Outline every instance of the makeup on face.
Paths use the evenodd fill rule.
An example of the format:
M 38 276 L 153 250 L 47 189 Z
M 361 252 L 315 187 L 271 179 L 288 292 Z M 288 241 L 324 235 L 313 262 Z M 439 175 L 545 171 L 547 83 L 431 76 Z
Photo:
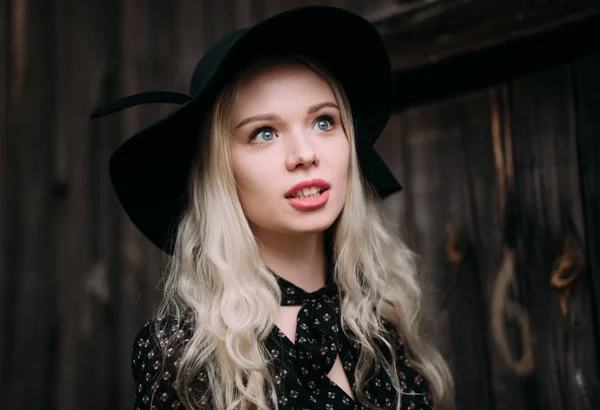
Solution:
M 295 233 L 323 231 L 333 224 L 343 208 L 346 196 L 350 146 L 342 124 L 339 105 L 331 88 L 316 72 L 303 64 L 283 64 L 271 67 L 264 67 L 241 80 L 238 86 L 232 119 L 231 159 L 241 203 L 248 219 L 263 232 L 268 231 Z

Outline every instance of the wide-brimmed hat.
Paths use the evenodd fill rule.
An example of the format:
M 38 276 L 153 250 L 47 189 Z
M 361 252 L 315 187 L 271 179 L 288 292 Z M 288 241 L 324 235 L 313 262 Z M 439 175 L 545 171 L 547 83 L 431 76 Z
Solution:
M 402 188 L 373 147 L 391 115 L 394 96 L 392 73 L 389 57 L 381 37 L 373 25 L 361 16 L 339 8 L 327 6 L 306 6 L 283 12 L 260 22 L 252 27 L 235 31 L 212 46 L 201 58 L 192 76 L 189 95 L 165 91 L 141 93 L 124 98 L 94 111 L 92 119 L 135 105 L 150 103 L 172 103 L 181 105 L 164 117 L 126 140 L 111 156 L 109 164 L 110 179 L 117 196 L 126 213 L 134 224 L 148 239 L 165 252 L 172 254 L 177 226 L 188 204 L 188 183 L 193 161 L 198 152 L 201 119 L 212 109 L 220 90 L 243 68 L 259 58 L 287 54 L 298 54 L 312 58 L 323 66 L 339 81 L 347 95 L 354 121 L 358 158 L 363 175 L 375 188 L 380 197 L 384 198 Z

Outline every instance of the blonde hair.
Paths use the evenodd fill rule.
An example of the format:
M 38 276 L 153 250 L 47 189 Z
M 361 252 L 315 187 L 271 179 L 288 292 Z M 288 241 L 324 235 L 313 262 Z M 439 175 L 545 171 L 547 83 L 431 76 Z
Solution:
M 194 390 L 195 380 L 202 372 L 208 380 L 212 407 L 216 409 L 278 408 L 275 386 L 267 370 L 267 353 L 263 343 L 272 330 L 281 299 L 280 289 L 274 276 L 264 265 L 255 239 L 238 197 L 230 160 L 229 141 L 231 116 L 237 81 L 233 81 L 222 90 L 205 128 L 198 157 L 190 177 L 190 202 L 177 230 L 175 249 L 166 278 L 163 302 L 156 313 L 158 317 L 172 316 L 181 324 L 189 317 L 193 332 L 183 349 L 178 369 L 176 388 L 183 404 L 191 410 L 201 404 L 201 393 Z M 448 367 L 439 353 L 421 334 L 419 314 L 422 294 L 416 277 L 415 256 L 387 226 L 378 207 L 378 201 L 373 189 L 362 177 L 356 152 L 353 123 L 347 99 L 341 87 L 332 76 L 313 62 L 294 55 L 293 60 L 303 62 L 320 75 L 333 90 L 341 112 L 341 120 L 352 148 L 351 152 L 347 200 L 339 217 L 331 228 L 334 256 L 334 277 L 340 290 L 342 328 L 348 327 L 362 347 L 356 370 L 356 399 L 362 403 L 368 403 L 362 391 L 370 370 L 378 363 L 389 373 L 395 392 L 402 391 L 395 364 L 394 341 L 403 340 L 413 366 L 428 382 L 437 409 L 453 409 L 453 385 Z M 387 333 L 382 320 L 392 324 L 397 334 Z M 261 62 L 261 66 L 279 62 L 280 58 Z M 391 359 L 379 348 L 382 344 L 389 351 Z M 398 409 L 403 398 L 399 394 Z

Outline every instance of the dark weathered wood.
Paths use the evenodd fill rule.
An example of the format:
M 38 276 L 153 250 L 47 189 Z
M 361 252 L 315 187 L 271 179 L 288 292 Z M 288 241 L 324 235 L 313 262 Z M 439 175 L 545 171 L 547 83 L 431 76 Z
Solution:
M 89 187 L 86 200 L 89 231 L 87 235 L 90 249 L 90 263 L 86 271 L 85 293 L 79 325 L 80 353 L 78 368 L 79 380 L 84 380 L 77 393 L 78 408 L 122 408 L 131 402 L 131 386 L 130 377 L 124 380 L 118 375 L 116 362 L 126 360 L 128 347 L 121 345 L 116 325 L 122 313 L 118 311 L 118 281 L 122 274 L 121 257 L 121 238 L 122 211 L 117 202 L 109 181 L 107 164 L 110 156 L 120 141 L 120 116 L 110 117 L 90 123 L 88 155 L 90 162 L 86 168 Z M 119 1 L 102 2 L 101 10 L 96 10 L 98 35 L 105 39 L 87 56 L 98 71 L 92 81 L 90 103 L 95 107 L 122 97 L 117 74 L 120 69 L 119 31 L 111 29 L 110 21 L 120 21 Z M 89 397 L 96 397 L 101 394 L 99 398 L 90 403 Z M 122 396 L 129 396 L 126 402 L 120 401 Z M 90 375 L 89 369 L 93 367 L 95 371 Z
M 131 400 L 134 385 L 131 373 L 131 348 L 134 337 L 144 323 L 149 320 L 160 296 L 158 290 L 159 277 L 164 268 L 164 260 L 159 250 L 142 235 L 121 210 L 120 214 L 122 222 L 119 255 L 119 276 L 111 275 L 111 285 L 116 293 L 115 312 L 120 312 L 116 321 L 117 347 L 114 358 L 116 365 L 113 371 L 119 381 L 118 403 L 126 403 Z M 174 9 L 170 3 L 157 3 L 151 8 L 141 2 L 123 2 L 121 6 L 121 21 L 122 27 L 120 41 L 123 57 L 120 68 L 123 75 L 122 94 L 127 95 L 150 90 L 172 89 L 177 60 L 180 51 L 175 40 L 179 38 L 173 23 L 177 20 Z M 174 107 L 153 104 L 126 110 L 122 115 L 122 138 L 127 139 Z
M 421 1 L 400 2 L 385 9 L 376 10 L 369 16 L 384 36 L 392 55 L 393 67 L 398 70 L 408 69 L 435 63 L 448 58 L 500 44 L 513 39 L 552 29 L 570 22 L 583 20 L 587 17 L 600 13 L 600 2 L 596 0 L 585 0 L 556 2 L 551 0 L 492 0 L 488 1 L 468 0 L 459 2 L 447 0 L 429 1 Z
M 89 302 L 89 293 L 85 291 L 84 296 L 77 292 L 62 293 L 59 289 L 86 289 L 85 282 L 90 275 L 89 241 L 85 240 L 88 223 L 86 202 L 88 153 L 87 122 L 91 108 L 89 102 L 81 98 L 82 91 L 87 89 L 94 75 L 88 77 L 90 60 L 87 58 L 92 20 L 87 13 L 91 6 L 68 0 L 56 0 L 56 46 L 55 57 L 57 62 L 55 76 L 57 89 L 55 110 L 56 135 L 52 149 L 48 154 L 53 159 L 52 180 L 56 193 L 53 197 L 55 216 L 54 234 L 56 238 L 52 261 L 56 268 L 56 292 L 61 294 L 57 301 L 59 337 L 57 349 L 57 361 L 52 386 L 56 393 L 56 409 L 72 410 L 78 408 L 76 397 L 80 379 L 77 373 L 79 363 L 82 358 L 79 328 L 82 319 L 80 315 Z M 87 381 L 103 391 L 101 365 L 92 357 L 84 358 L 95 370 Z M 103 403 L 105 399 L 100 396 L 94 403 Z
M 51 173 L 54 132 L 53 112 L 55 87 L 50 79 L 55 78 L 54 63 L 54 1 L 11 1 L 10 50 L 10 116 L 8 120 L 9 151 L 11 155 L 10 166 L 11 192 L 1 194 L 11 196 L 14 204 L 8 214 L 12 219 L 9 228 L 9 258 L 7 268 L 13 278 L 8 286 L 9 298 L 3 301 L 10 311 L 8 326 L 10 337 L 5 354 L 7 374 L 5 396 L 7 407 L 15 410 L 41 408 L 54 409 L 55 393 L 51 382 L 56 364 L 59 330 L 56 315 L 55 270 L 52 263 L 53 234 L 53 209 Z
M 94 107 L 117 95 L 107 79 L 116 68 L 117 46 L 114 39 L 119 30 L 115 1 L 96 2 L 85 4 L 64 0 L 59 0 L 56 5 L 57 36 L 57 63 L 56 84 L 61 91 L 58 95 L 55 113 L 57 132 L 54 148 L 50 154 L 54 158 L 52 176 L 55 189 L 55 205 L 56 215 L 55 234 L 58 239 L 53 259 L 57 272 L 58 312 L 60 335 L 53 388 L 57 391 L 56 407 L 62 409 L 86 408 L 91 409 L 117 408 L 116 393 L 120 380 L 115 374 L 116 332 L 110 306 L 115 300 L 114 288 L 109 285 L 109 274 L 118 275 L 117 266 L 113 263 L 115 251 L 101 251 L 102 229 L 114 230 L 116 218 L 109 214 L 101 214 L 98 210 L 112 193 L 105 189 L 108 185 L 107 177 L 97 180 L 98 170 L 105 176 L 107 160 L 97 161 L 104 139 L 114 139 L 119 133 L 115 127 L 105 134 L 93 132 L 97 123 L 92 124 L 91 135 L 88 131 L 88 117 Z M 118 243 L 118 238 L 109 238 L 109 244 Z
M 9 0 L 0 0 L 0 196 L 0 301 L 6 301 L 9 297 L 8 287 L 12 277 L 8 270 L 8 258 L 9 224 L 10 217 L 9 210 L 11 201 L 6 193 L 10 192 L 9 178 L 8 131 L 8 110 L 10 97 L 9 90 L 9 70 L 11 63 L 9 56 L 10 45 L 9 38 Z M 4 335 L 0 340 L 0 386 L 8 385 L 6 364 L 7 358 L 6 354 L 8 338 Z M 10 310 L 6 302 L 0 302 L 0 329 L 8 329 L 8 317 Z M 6 408 L 4 388 L 0 387 L 0 407 Z
M 175 39 L 179 53 L 179 57 L 174 63 L 175 74 L 173 79 L 174 83 L 172 87 L 180 92 L 189 93 L 190 80 L 194 70 L 199 60 L 210 44 L 210 33 L 205 24 L 198 23 L 209 19 L 207 17 L 208 13 L 204 1 L 190 0 L 180 0 L 178 3 L 179 7 L 175 8 L 174 27 L 177 33 Z
M 583 22 L 564 25 L 557 29 L 518 39 L 496 46 L 444 60 L 437 63 L 413 69 L 396 71 L 397 96 L 396 101 L 398 109 L 440 99 L 449 98 L 463 93 L 498 85 L 527 74 L 531 74 L 550 67 L 565 64 L 584 56 L 600 52 L 600 42 L 595 40 L 600 37 L 600 15 L 587 19 Z
M 460 131 L 460 146 L 456 148 L 456 165 L 461 171 L 461 178 L 454 183 L 451 195 L 454 199 L 453 212 L 461 216 L 448 218 L 447 223 L 453 226 L 445 238 L 446 265 L 449 276 L 448 309 L 450 313 L 451 335 L 456 350 L 453 354 L 456 364 L 457 408 L 503 408 L 497 401 L 493 393 L 498 378 L 491 363 L 495 354 L 490 335 L 490 298 L 497 269 L 497 263 L 502 253 L 502 247 L 498 215 L 497 170 L 494 163 L 494 153 L 490 129 L 489 93 L 481 92 L 456 99 L 452 105 L 452 113 Z M 517 402 L 511 408 L 518 409 L 518 395 L 512 393 L 512 401 Z
M 586 247 L 577 153 L 572 85 L 568 68 L 562 67 L 517 80 L 510 85 L 511 125 L 518 213 L 515 220 L 516 256 L 516 273 L 519 291 L 529 311 L 532 330 L 537 337 L 534 349 L 536 375 L 535 384 L 537 388 L 536 399 L 539 407 L 546 409 L 592 409 L 591 403 L 597 403 L 600 390 L 593 300 L 589 274 L 579 259 L 585 255 Z M 551 285 L 551 279 L 560 262 L 571 264 L 562 276 L 578 275 L 570 290 L 566 311 L 561 310 L 561 295 L 566 291 L 554 289 Z M 582 385 L 588 386 L 584 392 Z
M 214 35 L 219 39 L 227 35 L 231 32 L 239 28 L 234 14 L 234 8 L 236 4 L 236 0 L 224 0 L 216 2 L 216 6 L 215 21 L 219 23 L 214 26 Z
M 231 11 L 234 16 L 235 26 L 238 28 L 248 27 L 254 22 L 256 18 L 254 8 L 252 2 L 249 2 L 241 0 L 233 0 L 232 7 Z
M 576 98 L 577 111 L 576 116 L 579 170 L 584 208 L 585 231 L 587 250 L 587 273 L 594 297 L 594 309 L 596 313 L 596 327 L 595 342 L 596 346 L 600 346 L 600 327 L 597 320 L 600 315 L 600 166 L 598 161 L 600 157 L 600 79 L 597 75 L 600 71 L 600 55 L 595 55 L 578 61 L 573 68 L 573 80 Z M 582 396 L 587 397 L 594 395 L 595 401 L 589 398 L 589 408 L 600 407 L 594 385 L 588 380 L 581 379 L 580 388 Z M 595 382 L 597 384 L 598 373 Z M 587 328 L 591 324 L 586 324 Z M 581 286 L 585 286 L 582 282 Z
M 302 6 L 315 5 L 329 5 L 332 1 L 306 0 L 282 0 L 284 1 L 276 0 L 263 0 L 265 4 L 265 10 L 266 14 L 265 17 L 280 13 L 280 12 Z
M 466 167 L 469 159 L 465 157 L 465 137 L 486 131 L 487 112 L 479 107 L 486 103 L 485 96 L 479 96 L 466 100 L 450 101 L 418 108 L 406 112 L 406 124 L 404 128 L 405 160 L 411 170 L 405 181 L 407 206 L 417 249 L 425 269 L 424 280 L 425 307 L 430 321 L 427 325 L 440 349 L 449 362 L 457 385 L 457 408 L 491 408 L 489 392 L 488 359 L 488 344 L 484 331 L 486 320 L 483 288 L 474 243 L 475 226 L 470 220 L 470 215 L 473 211 L 469 195 L 471 186 Z M 469 119 L 465 112 L 473 112 L 478 121 Z
M 506 86 L 488 91 L 488 102 L 482 101 L 479 109 L 487 111 L 489 115 L 474 115 L 470 112 L 463 112 L 464 116 L 476 122 L 486 118 L 487 130 L 473 133 L 465 141 L 465 150 L 469 159 L 467 163 L 472 184 L 470 195 L 473 208 L 471 229 L 475 229 L 476 249 L 483 281 L 488 323 L 486 329 L 489 346 L 488 370 L 491 382 L 490 393 L 494 408 L 528 409 L 534 393 L 527 382 L 533 371 L 532 349 L 534 342 L 532 338 L 528 312 L 515 289 L 516 280 L 514 266 L 514 242 L 507 232 L 513 226 L 506 213 L 513 195 L 514 178 L 508 104 L 506 96 Z

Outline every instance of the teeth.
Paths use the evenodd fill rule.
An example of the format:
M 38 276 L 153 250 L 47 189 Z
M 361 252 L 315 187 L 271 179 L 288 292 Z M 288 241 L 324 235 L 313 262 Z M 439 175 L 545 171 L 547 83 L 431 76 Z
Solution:
M 323 192 L 323 190 L 316 187 L 311 187 L 309 188 L 305 188 L 296 192 L 296 193 L 291 196 L 295 198 L 300 198 L 315 197 L 319 195 Z

